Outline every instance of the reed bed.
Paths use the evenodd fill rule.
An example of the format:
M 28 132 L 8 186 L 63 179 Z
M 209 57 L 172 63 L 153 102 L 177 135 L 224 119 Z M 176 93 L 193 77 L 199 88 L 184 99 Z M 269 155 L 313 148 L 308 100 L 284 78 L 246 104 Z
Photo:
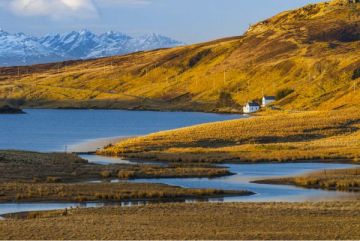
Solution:
M 44 201 L 74 202 L 97 201 L 113 202 L 120 201 L 143 200 L 171 200 L 191 198 L 197 199 L 201 198 L 223 196 L 235 196 L 250 195 L 254 193 L 247 191 L 227 191 L 212 189 L 188 189 L 160 184 L 132 183 L 125 182 L 123 183 L 86 183 L 60 184 L 38 183 L 0 183 L 0 202 L 22 202 L 35 201 L 39 202 Z
M 268 180 L 256 181 L 257 183 L 280 184 L 280 185 L 287 184 L 310 188 L 316 188 L 330 190 L 346 191 L 355 192 L 360 192 L 360 168 L 355 168 L 353 169 L 327 170 L 320 171 L 297 177 L 285 178 L 276 179 Z

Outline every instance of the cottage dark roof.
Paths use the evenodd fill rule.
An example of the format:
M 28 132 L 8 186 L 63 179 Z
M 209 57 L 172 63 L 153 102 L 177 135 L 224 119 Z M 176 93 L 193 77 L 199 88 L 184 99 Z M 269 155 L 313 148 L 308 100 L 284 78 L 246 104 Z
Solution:
M 274 96 L 265 96 L 263 97 L 267 100 L 276 100 L 276 97 Z
M 259 107 L 259 104 L 255 103 L 257 102 L 251 101 L 253 102 L 249 102 L 246 104 L 252 107 Z

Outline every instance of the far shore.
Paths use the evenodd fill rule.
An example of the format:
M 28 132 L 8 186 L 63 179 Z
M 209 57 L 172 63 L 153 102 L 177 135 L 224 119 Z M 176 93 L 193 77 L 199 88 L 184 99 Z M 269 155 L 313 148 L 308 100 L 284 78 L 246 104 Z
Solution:
M 95 110 L 99 110 L 120 111 L 126 111 L 153 112 L 172 112 L 187 113 L 185 112 L 192 113 L 204 113 L 209 114 L 230 115 L 240 115 L 247 116 L 247 114 L 245 114 L 240 110 L 232 111 L 220 110 L 216 110 L 216 109 L 212 111 L 204 110 L 181 109 L 171 109 L 149 108 L 104 108 L 98 107 L 100 108 L 94 107 L 89 108 L 87 107 L 55 107 L 57 106 L 42 107 L 24 106 L 22 107 L 25 111 L 26 109 L 31 110 L 86 110 L 90 111 Z

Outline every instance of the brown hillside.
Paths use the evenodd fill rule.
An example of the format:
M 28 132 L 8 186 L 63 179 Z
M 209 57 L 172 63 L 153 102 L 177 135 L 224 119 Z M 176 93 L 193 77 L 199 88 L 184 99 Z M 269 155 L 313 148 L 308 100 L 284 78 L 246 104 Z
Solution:
M 21 67 L 0 68 L 0 100 L 26 107 L 65 107 L 147 109 L 219 111 L 238 110 L 247 100 L 260 98 L 262 94 L 275 95 L 283 90 L 290 90 L 288 95 L 278 100 L 276 105 L 285 109 L 337 109 L 351 106 L 360 107 L 360 87 L 358 83 L 360 73 L 360 4 L 348 4 L 343 1 L 332 2 L 306 6 L 297 10 L 285 12 L 252 26 L 243 36 L 223 39 L 206 43 L 170 49 L 165 49 L 87 61 L 77 61 Z

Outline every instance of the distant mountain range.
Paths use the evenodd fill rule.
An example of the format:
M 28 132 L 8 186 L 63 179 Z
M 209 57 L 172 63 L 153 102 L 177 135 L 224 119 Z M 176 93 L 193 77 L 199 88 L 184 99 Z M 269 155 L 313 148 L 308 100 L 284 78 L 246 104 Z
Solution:
M 12 34 L 0 29 L 0 66 L 28 65 L 33 64 L 78 59 L 86 59 L 111 56 L 130 53 L 140 51 L 172 47 L 183 45 L 183 43 L 162 35 L 154 34 L 149 34 L 138 37 L 129 36 L 120 32 L 111 31 L 98 35 L 88 30 L 74 31 L 63 34 L 51 34 L 41 37 L 29 36 L 23 33 Z

